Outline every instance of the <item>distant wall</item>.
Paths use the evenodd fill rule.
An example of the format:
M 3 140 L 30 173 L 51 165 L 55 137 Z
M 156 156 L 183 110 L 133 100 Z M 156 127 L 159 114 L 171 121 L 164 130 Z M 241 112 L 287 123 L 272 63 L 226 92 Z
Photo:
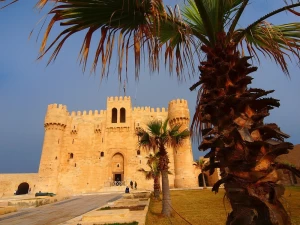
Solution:
M 4 196 L 9 196 L 14 195 L 14 193 L 18 188 L 19 185 L 24 182 L 28 183 L 30 188 L 31 188 L 31 192 L 34 192 L 35 190 L 35 186 L 37 183 L 38 178 L 38 174 L 36 173 L 21 173 L 19 174 L 0 174 L 0 198 Z
M 289 163 L 296 167 L 298 169 L 300 169 L 300 144 L 294 146 L 294 149 L 290 150 L 289 154 L 282 155 L 278 157 L 276 161 L 278 161 L 284 163 Z M 279 174 L 281 177 L 281 183 L 283 183 L 285 185 L 300 185 L 300 178 L 299 178 L 294 175 L 289 171 L 285 170 L 279 170 Z
M 212 186 L 220 179 L 219 171 L 217 168 L 214 173 L 211 175 L 209 175 L 209 171 L 204 172 L 204 174 L 205 174 L 207 178 L 207 182 L 206 185 L 211 187 Z M 199 178 L 199 177 L 202 172 L 200 168 L 194 165 L 194 174 L 196 178 L 196 181 L 199 187 Z M 200 177 L 201 180 L 203 178 L 201 177 Z

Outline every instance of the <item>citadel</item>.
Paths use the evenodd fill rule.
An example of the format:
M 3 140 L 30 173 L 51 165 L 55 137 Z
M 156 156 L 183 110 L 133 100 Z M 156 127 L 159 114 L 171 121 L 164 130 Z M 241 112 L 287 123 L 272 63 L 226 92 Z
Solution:
M 145 175 L 137 170 L 142 168 L 149 170 L 146 164 L 149 151 L 138 147 L 138 137 L 134 134 L 137 127 L 145 127 L 148 122 L 154 119 L 161 120 L 169 119 L 169 126 L 181 123 L 184 129 L 189 127 L 190 118 L 187 100 L 179 99 L 170 101 L 167 108 L 132 107 L 130 97 L 107 97 L 107 110 L 68 112 L 67 106 L 54 104 L 48 105 L 44 123 L 45 133 L 39 169 L 38 173 L 26 174 L 0 174 L 0 191 L 4 194 L 17 190 L 19 195 L 25 193 L 29 189 L 33 192 L 46 192 L 74 194 L 104 191 L 117 186 L 129 185 L 130 181 L 137 181 L 138 188 L 152 190 L 154 181 L 145 179 Z M 193 163 L 193 156 L 190 138 L 177 149 L 167 148 L 170 160 L 170 168 L 169 183 L 171 188 L 199 187 L 200 170 Z M 216 173 L 208 179 L 209 183 L 213 183 L 220 178 Z

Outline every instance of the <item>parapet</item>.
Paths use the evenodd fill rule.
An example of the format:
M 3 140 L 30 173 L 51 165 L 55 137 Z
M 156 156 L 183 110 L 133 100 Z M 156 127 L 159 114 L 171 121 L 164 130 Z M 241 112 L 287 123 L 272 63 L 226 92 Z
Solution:
M 80 112 L 82 111 L 72 111 L 70 114 L 71 117 L 80 116 L 104 116 L 106 111 L 107 110 L 103 110 L 97 111 L 99 110 L 93 110 L 95 111 L 89 110 L 88 113 L 85 109 L 84 111 Z
M 67 110 L 67 106 L 66 105 L 58 104 L 50 104 L 49 106 L 48 104 L 47 112 L 45 118 L 45 125 L 48 124 L 59 124 L 63 126 L 65 126 L 66 125 L 69 114 Z
M 156 108 L 144 107 L 134 107 L 133 110 L 133 112 L 146 113 L 156 113 L 154 112 L 158 113 L 162 112 L 163 113 L 167 112 L 167 109 L 163 108 L 158 108 L 154 109 Z
M 174 100 L 171 100 L 169 103 L 169 108 L 172 107 L 180 106 L 181 107 L 187 107 L 188 109 L 188 104 L 187 100 L 183 99 L 178 99 Z
M 184 124 L 189 123 L 190 116 L 189 113 L 188 103 L 187 100 L 181 99 L 177 99 L 169 102 L 168 115 L 169 118 L 171 123 L 182 123 Z
M 118 96 L 120 97 L 117 96 L 115 97 L 107 97 L 107 102 L 112 102 L 127 101 L 131 101 L 131 100 L 130 96 L 126 96 L 122 97 L 124 96 Z
M 59 109 L 63 112 L 67 112 L 67 106 L 62 104 L 58 104 L 54 103 L 55 104 L 49 104 L 48 107 L 48 111 L 53 109 L 57 110 L 55 109 Z

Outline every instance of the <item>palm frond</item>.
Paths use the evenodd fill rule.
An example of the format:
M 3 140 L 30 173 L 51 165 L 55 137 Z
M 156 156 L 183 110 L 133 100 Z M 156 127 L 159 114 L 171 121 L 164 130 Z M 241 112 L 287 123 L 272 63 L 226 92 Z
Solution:
M 188 129 L 180 130 L 182 126 L 181 124 L 175 124 L 169 131 L 169 139 L 172 140 L 168 143 L 174 148 L 175 148 L 181 145 L 183 140 L 188 139 L 186 138 L 190 137 L 190 133 Z
M 5 8 L 14 3 L 18 1 L 19 0 L 12 0 L 12 1 L 3 6 L 0 7 L 0 10 Z M 5 2 L 5 0 L 0 0 L 0 2 Z
M 214 47 L 216 39 L 215 32 L 213 25 L 213 22 L 211 17 L 210 15 L 212 7 L 213 9 L 212 5 L 214 5 L 215 0 L 209 1 L 211 0 L 195 0 L 195 3 L 198 10 L 200 16 L 203 22 L 203 27 L 205 28 L 206 34 L 207 37 L 212 47 L 213 45 Z
M 261 52 L 275 61 L 280 66 L 284 73 L 289 74 L 287 63 L 287 59 L 291 61 L 290 53 L 300 60 L 300 32 L 299 34 L 300 27 L 300 23 L 293 23 L 278 25 L 274 25 L 269 23 L 263 20 L 262 22 L 253 27 L 249 33 L 245 33 L 244 39 L 247 45 L 247 49 L 250 54 L 257 57 L 257 50 Z
M 199 1 L 191 0 L 187 0 L 187 4 L 186 4 L 182 11 L 185 18 L 185 22 L 189 25 L 193 35 L 195 36 L 208 46 L 214 46 L 218 34 L 224 32 L 225 28 L 227 24 L 232 24 L 231 30 L 234 30 L 235 26 L 238 21 L 241 14 L 242 14 L 243 10 L 247 4 L 248 0 L 229 0 L 225 1 L 215 0 L 205 0 Z
M 145 176 L 147 180 L 153 179 L 154 177 L 153 178 L 153 173 L 150 171 L 146 171 L 146 170 L 142 168 L 137 171 L 144 173 Z
M 149 133 L 144 130 L 145 129 L 139 128 L 136 130 L 136 134 L 139 138 L 138 144 L 141 148 L 142 147 L 149 149 L 155 149 L 156 147 L 155 142 L 154 144 L 152 139 L 153 139 L 149 134 Z
M 231 35 L 234 31 L 239 20 L 247 5 L 249 1 L 250 0 L 244 0 L 239 2 L 243 4 L 240 5 L 242 6 L 238 8 L 237 12 L 234 16 L 234 19 L 233 19 L 231 24 L 230 25 L 228 32 L 230 38 Z
M 161 131 L 162 125 L 162 121 L 158 120 L 154 120 L 150 121 L 147 125 L 147 128 L 149 133 L 155 136 L 161 136 L 162 132 Z
M 192 32 L 190 28 L 183 20 L 183 19 L 178 6 L 173 10 L 167 6 L 167 10 L 168 14 L 165 15 L 165 19 L 161 20 L 156 20 L 160 23 L 154 25 L 157 30 L 155 33 L 161 45 L 165 45 L 164 55 L 165 67 L 168 63 L 170 73 L 172 73 L 174 65 L 174 61 L 176 63 L 175 67 L 177 74 L 181 74 L 185 65 L 192 69 L 194 73 L 194 63 L 193 50 L 194 41 L 192 36 Z
M 84 1 L 78 0 L 39 0 L 35 7 L 42 8 L 49 2 L 55 2 L 54 6 L 48 14 L 52 17 L 46 29 L 41 43 L 39 60 L 52 50 L 48 63 L 54 61 L 67 40 L 74 34 L 78 32 L 86 32 L 79 55 L 83 71 L 86 71 L 86 66 L 89 56 L 90 44 L 95 33 L 100 30 L 100 36 L 95 54 L 93 60 L 91 72 L 95 73 L 99 64 L 101 64 L 101 78 L 105 77 L 109 75 L 109 68 L 113 54 L 117 54 L 118 60 L 118 67 L 119 81 L 122 81 L 122 74 L 124 63 L 127 78 L 129 56 L 129 49 L 132 48 L 135 60 L 135 75 L 137 80 L 140 71 L 141 57 L 145 60 L 147 55 L 150 72 L 159 71 L 160 60 L 160 56 L 163 52 L 165 56 L 165 65 L 169 64 L 169 69 L 172 74 L 174 62 L 179 80 L 186 65 L 194 73 L 193 54 L 193 46 L 196 46 L 191 34 L 191 30 L 187 24 L 183 21 L 180 9 L 176 6 L 174 10 L 164 7 L 162 0 L 99 0 L 95 1 L 91 0 Z M 52 28 L 56 23 L 62 27 L 66 27 L 48 46 L 47 44 Z M 200 35 L 198 38 L 204 42 L 207 40 Z
M 83 71 L 85 71 L 90 49 L 90 44 L 94 33 L 100 29 L 101 33 L 94 59 L 91 72 L 95 71 L 100 60 L 101 60 L 102 70 L 101 77 L 108 76 L 108 71 L 106 68 L 110 63 L 116 43 L 114 38 L 118 37 L 118 45 L 117 52 L 119 60 L 118 66 L 119 72 L 119 80 L 121 81 L 121 74 L 124 57 L 125 59 L 127 72 L 128 50 L 132 45 L 135 59 L 136 71 L 136 76 L 138 75 L 140 66 L 140 61 L 142 49 L 147 45 L 151 49 L 158 48 L 158 42 L 154 41 L 151 31 L 151 23 L 156 17 L 152 17 L 151 22 L 147 15 L 157 15 L 163 12 L 158 12 L 162 7 L 157 3 L 153 5 L 151 0 L 142 1 L 128 0 L 122 0 L 123 4 L 118 0 L 104 1 L 106 0 L 92 1 L 70 0 L 60 0 L 58 5 L 53 8 L 49 13 L 52 17 L 45 32 L 40 49 L 40 59 L 49 51 L 54 48 L 53 52 L 49 59 L 48 64 L 52 61 L 55 60 L 66 40 L 76 32 L 87 31 L 80 51 L 80 61 L 83 65 Z M 59 23 L 61 27 L 67 27 L 52 42 L 48 47 L 46 47 L 49 36 L 53 26 Z M 42 7 L 48 2 L 42 0 L 38 3 L 38 7 Z M 157 66 L 157 61 L 152 64 Z
M 239 29 L 234 32 L 232 39 L 236 44 L 246 42 L 248 52 L 253 56 L 255 56 L 259 62 L 259 58 L 256 51 L 260 51 L 264 55 L 274 59 L 275 63 L 279 65 L 285 74 L 289 75 L 287 64 L 287 59 L 290 60 L 290 53 L 295 56 L 296 60 L 300 60 L 299 49 L 300 51 L 299 42 L 299 23 L 297 22 L 288 24 L 276 25 L 270 24 L 265 20 L 269 18 L 282 12 L 287 11 L 297 16 L 300 16 L 300 13 L 292 9 L 300 6 L 300 2 L 289 4 L 285 1 L 287 5 L 267 14 L 254 22 L 244 29 Z

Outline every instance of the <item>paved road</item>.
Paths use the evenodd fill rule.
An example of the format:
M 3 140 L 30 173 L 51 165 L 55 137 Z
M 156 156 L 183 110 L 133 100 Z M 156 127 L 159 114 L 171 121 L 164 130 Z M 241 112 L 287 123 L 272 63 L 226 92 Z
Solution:
M 9 215 L 0 216 L 0 225 L 57 225 L 61 223 L 83 214 L 96 208 L 104 205 L 110 201 L 114 201 L 120 198 L 122 194 L 114 194 L 93 195 L 79 196 L 75 196 L 69 199 L 55 203 L 43 206 L 36 208 L 25 209 L 15 213 L 7 214 Z

